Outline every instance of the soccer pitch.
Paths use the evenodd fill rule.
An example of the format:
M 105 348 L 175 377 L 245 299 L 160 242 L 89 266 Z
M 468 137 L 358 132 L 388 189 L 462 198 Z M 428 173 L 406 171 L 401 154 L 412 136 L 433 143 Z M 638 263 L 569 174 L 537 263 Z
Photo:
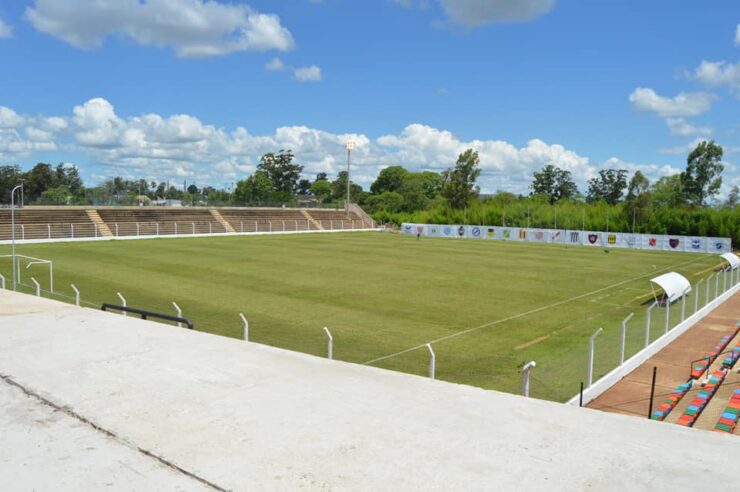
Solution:
M 249 318 L 251 341 L 325 357 L 327 340 L 322 327 L 329 326 L 334 338 L 334 355 L 337 359 L 426 376 L 429 356 L 425 343 L 433 343 L 438 379 L 518 393 L 521 387 L 520 366 L 533 359 L 538 363 L 532 374 L 531 396 L 563 402 L 576 393 L 587 372 L 588 337 L 599 327 L 605 328 L 597 340 L 595 380 L 618 364 L 621 320 L 634 311 L 627 333 L 627 357 L 641 348 L 644 342 L 646 301 L 653 299 L 648 279 L 671 270 L 687 276 L 693 285 L 721 263 L 717 256 L 685 253 L 620 250 L 557 245 L 406 237 L 377 233 L 318 234 L 161 239 L 19 245 L 18 254 L 54 260 L 55 297 L 73 303 L 72 282 L 79 288 L 86 306 L 99 307 L 104 302 L 119 304 L 116 292 L 124 294 L 129 306 L 174 314 L 175 300 L 199 330 L 240 338 L 242 334 L 241 311 Z M 32 293 L 32 274 L 48 289 L 48 272 L 37 264 L 24 271 L 21 290 Z M 652 339 L 663 334 L 665 309 L 653 309 Z M 671 327 L 681 319 L 680 301 L 671 308 Z M 10 260 L 4 257 L 0 271 L 10 280 Z M 687 315 L 693 311 L 694 297 L 689 297 L 686 308 Z M 10 246 L 1 246 L 0 254 L 10 254 Z M 703 288 L 698 302 L 701 308 L 705 298 Z

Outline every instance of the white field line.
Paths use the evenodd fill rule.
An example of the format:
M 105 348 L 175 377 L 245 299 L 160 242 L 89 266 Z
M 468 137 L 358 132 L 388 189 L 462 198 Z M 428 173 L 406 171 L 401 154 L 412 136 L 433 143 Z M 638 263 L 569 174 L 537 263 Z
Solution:
M 650 273 L 626 280 L 583 294 L 564 300 L 560 301 L 501 319 L 493 321 L 444 336 L 395 353 L 376 358 L 363 363 L 365 365 L 369 365 L 423 348 L 428 344 L 433 344 L 445 341 L 476 331 L 523 317 L 543 311 L 587 297 L 647 277 L 652 276 L 659 272 L 688 265 L 704 259 L 700 257 L 687 262 L 671 266 L 656 270 L 651 270 Z

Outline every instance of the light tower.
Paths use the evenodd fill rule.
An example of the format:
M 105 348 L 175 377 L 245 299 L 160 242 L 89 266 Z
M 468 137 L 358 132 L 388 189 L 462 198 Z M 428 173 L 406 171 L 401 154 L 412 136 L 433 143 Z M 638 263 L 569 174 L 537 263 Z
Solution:
M 352 138 L 348 138 L 345 143 L 345 147 L 347 151 L 347 178 L 346 195 L 346 199 L 345 208 L 347 213 L 349 213 L 350 197 L 350 160 L 351 152 L 354 148 L 355 144 L 354 140 Z

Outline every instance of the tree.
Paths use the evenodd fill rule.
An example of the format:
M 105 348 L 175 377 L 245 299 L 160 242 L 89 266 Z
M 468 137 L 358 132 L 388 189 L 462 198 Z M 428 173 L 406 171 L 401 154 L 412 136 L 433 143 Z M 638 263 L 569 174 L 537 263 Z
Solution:
M 310 191 L 311 186 L 311 182 L 307 179 L 302 179 L 298 182 L 297 189 L 297 194 L 302 195 L 308 195 Z
M 187 187 L 187 192 L 190 194 L 194 195 L 199 193 L 199 190 L 195 184 L 192 184 Z
M 641 195 L 649 191 L 650 185 L 649 181 L 645 175 L 641 171 L 637 170 L 629 182 L 628 189 L 626 198 L 628 201 L 632 201 Z
M 703 206 L 706 199 L 712 197 L 718 193 L 722 183 L 721 173 L 725 169 L 722 163 L 723 153 L 723 148 L 712 141 L 702 141 L 688 156 L 686 170 L 680 174 L 684 193 L 689 203 L 696 206 Z
M 346 200 L 347 175 L 347 171 L 340 171 L 337 178 L 331 183 L 332 189 L 332 198 L 337 201 L 342 201 Z M 359 202 L 363 192 L 362 187 L 350 181 L 350 201 Z
M 326 180 L 316 180 L 310 189 L 311 194 L 317 197 L 321 203 L 325 202 L 330 198 L 332 191 L 332 185 Z
M 577 194 L 578 190 L 570 171 L 564 170 L 549 164 L 543 168 L 541 172 L 533 172 L 534 180 L 530 186 L 533 195 L 540 194 L 547 196 L 551 205 L 563 198 L 571 198 Z
M 265 202 L 269 201 L 275 189 L 272 181 L 267 173 L 263 171 L 258 171 L 245 180 L 239 181 L 236 186 L 235 195 L 236 200 L 240 202 L 253 203 Z
M 652 191 L 653 206 L 658 209 L 665 209 L 683 206 L 686 204 L 686 196 L 683 187 L 683 183 L 680 174 L 660 178 L 655 184 Z
M 401 166 L 390 166 L 381 170 L 376 179 L 372 184 L 370 188 L 371 193 L 376 194 L 380 194 L 385 191 L 400 192 L 409 173 L 406 169 Z
M 317 172 L 316 178 L 314 182 L 321 181 L 328 181 L 328 177 L 327 173 L 323 172 L 319 172 L 318 174 Z
M 588 190 L 587 201 L 592 202 L 601 200 L 611 205 L 615 205 L 621 200 L 625 188 L 627 184 L 626 179 L 627 171 L 623 169 L 618 170 L 612 169 L 599 171 L 599 176 L 590 180 Z
M 372 213 L 379 211 L 383 211 L 391 213 L 400 212 L 404 206 L 405 199 L 400 193 L 389 191 L 382 192 L 384 193 L 369 196 L 364 203 L 364 207 L 368 209 Z
M 261 157 L 260 163 L 257 167 L 258 171 L 264 172 L 272 182 L 273 187 L 276 191 L 291 194 L 295 193 L 300 175 L 303 170 L 303 166 L 293 163 L 294 156 L 291 150 L 285 151 L 281 150 L 277 154 L 271 153 L 267 153 Z
M 42 193 L 54 185 L 54 181 L 55 175 L 50 164 L 38 163 L 28 172 L 24 176 L 24 193 L 25 201 L 29 203 L 33 202 L 39 199 Z
M 481 172 L 479 165 L 480 160 L 477 152 L 472 149 L 469 149 L 459 155 L 456 163 L 455 168 L 449 168 L 442 173 L 444 181 L 442 189 L 442 194 L 454 208 L 461 208 L 466 207 L 469 201 L 478 194 L 479 189 L 475 184 Z
M 11 190 L 16 186 L 20 184 L 22 178 L 22 174 L 18 166 L 0 166 L 0 204 L 9 204 L 11 201 Z
M 731 190 L 725 203 L 726 208 L 733 208 L 737 206 L 739 201 L 739 194 L 740 194 L 738 186 L 736 184 Z

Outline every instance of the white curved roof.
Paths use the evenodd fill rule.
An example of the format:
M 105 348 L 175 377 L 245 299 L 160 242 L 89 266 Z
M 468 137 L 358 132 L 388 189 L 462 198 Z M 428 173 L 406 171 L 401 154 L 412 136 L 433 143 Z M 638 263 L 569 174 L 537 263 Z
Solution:
M 740 257 L 739 257 L 733 253 L 729 252 L 721 255 L 720 256 L 724 259 L 730 264 L 730 268 L 733 270 L 739 267 L 740 267 Z
M 683 276 L 675 272 L 670 272 L 651 279 L 651 282 L 659 286 L 665 293 L 668 297 L 669 301 L 672 302 L 679 298 L 686 293 L 690 292 L 691 290 L 690 282 Z

